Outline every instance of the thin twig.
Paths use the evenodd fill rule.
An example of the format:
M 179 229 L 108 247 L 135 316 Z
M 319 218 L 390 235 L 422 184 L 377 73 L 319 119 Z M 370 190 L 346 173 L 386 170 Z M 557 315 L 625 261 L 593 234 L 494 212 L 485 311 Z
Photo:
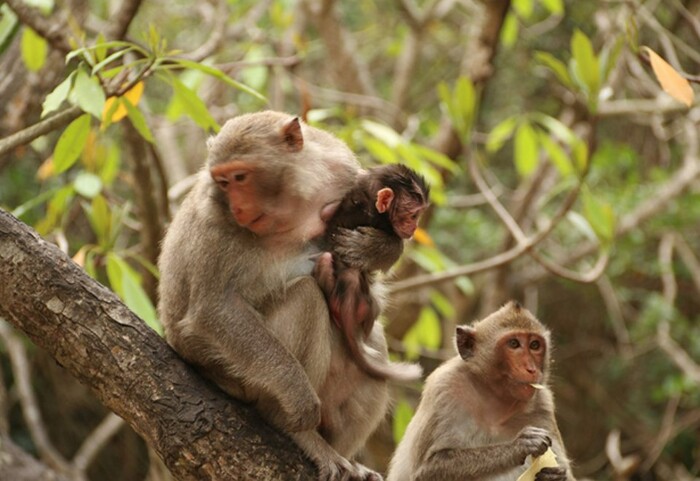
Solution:
M 80 107 L 72 106 L 49 117 L 33 125 L 0 140 L 0 156 L 5 155 L 15 148 L 31 142 L 37 138 L 61 127 L 68 124 L 80 116 L 83 112 Z
M 129 27 L 142 3 L 142 0 L 122 0 L 122 1 L 117 12 L 110 16 L 109 29 L 107 33 L 107 38 L 115 40 L 121 40 L 125 38 Z
M 22 341 L 13 331 L 9 324 L 4 320 L 0 320 L 0 335 L 6 347 L 10 360 L 15 383 L 19 396 L 23 416 L 32 439 L 42 460 L 52 468 L 64 473 L 68 473 L 70 468 L 68 463 L 52 444 L 45 427 L 31 383 L 31 377 L 26 350 Z
M 72 460 L 73 468 L 81 472 L 85 472 L 91 463 L 112 437 L 117 434 L 122 427 L 126 424 L 123 419 L 113 413 L 109 413 L 93 431 L 90 435 L 85 438 Z

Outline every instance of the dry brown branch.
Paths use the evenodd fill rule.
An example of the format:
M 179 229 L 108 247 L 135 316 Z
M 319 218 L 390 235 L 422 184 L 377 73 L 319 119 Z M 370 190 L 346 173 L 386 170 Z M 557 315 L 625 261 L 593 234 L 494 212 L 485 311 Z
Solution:
M 8 153 L 12 150 L 20 146 L 31 142 L 39 137 L 68 124 L 80 116 L 83 112 L 79 107 L 73 106 L 57 113 L 33 125 L 0 140 L 0 157 Z
M 626 325 L 620 302 L 614 291 L 614 287 L 607 276 L 601 276 L 596 282 L 597 287 L 605 305 L 617 341 L 617 345 L 623 359 L 629 360 L 633 357 L 632 345 L 630 335 Z
M 142 3 L 142 0 L 122 0 L 118 10 L 110 16 L 109 23 L 109 28 L 106 35 L 108 39 L 121 40 L 125 38 L 130 25 Z
M 73 467 L 80 472 L 86 472 L 90 464 L 110 440 L 125 424 L 123 419 L 113 413 L 109 413 L 102 421 L 82 443 L 72 460 Z
M 695 362 L 680 345 L 675 342 L 670 334 L 670 324 L 668 319 L 664 319 L 659 322 L 657 329 L 657 341 L 660 347 L 666 354 L 687 377 L 692 381 L 700 385 L 700 365 Z M 670 309 L 675 303 L 677 292 L 677 285 L 673 269 L 672 262 L 676 236 L 670 232 L 663 236 L 659 249 L 659 262 L 661 269 L 664 298 Z M 693 255 L 692 257 L 693 261 L 697 261 Z
M 162 215 L 164 209 L 158 203 L 163 200 L 161 196 L 161 189 L 156 189 L 151 167 L 155 162 L 151 161 L 149 144 L 138 132 L 129 121 L 123 124 L 127 146 L 136 201 L 140 223 L 140 246 L 141 254 L 151 265 L 156 265 L 160 250 L 160 243 L 164 233 L 166 217 Z M 157 283 L 153 275 L 146 269 L 141 269 L 144 281 L 144 288 L 151 300 L 155 300 Z M 167 179 L 160 179 L 159 185 L 165 184 Z
M 337 8 L 340 3 L 333 0 L 304 0 L 301 6 L 306 10 L 316 27 L 328 53 L 326 57 L 327 66 L 333 79 L 333 84 L 339 86 L 341 90 L 351 93 L 372 96 L 377 96 L 368 68 L 362 61 L 362 56 L 358 54 L 355 40 L 349 34 L 339 18 Z

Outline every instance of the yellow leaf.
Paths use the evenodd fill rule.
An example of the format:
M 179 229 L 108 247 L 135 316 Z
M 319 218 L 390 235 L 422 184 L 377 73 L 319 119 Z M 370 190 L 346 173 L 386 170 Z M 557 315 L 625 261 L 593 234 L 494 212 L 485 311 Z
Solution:
M 75 263 L 81 267 L 84 267 L 85 265 L 86 254 L 90 247 L 86 246 L 82 246 L 80 250 L 76 252 L 72 259 Z
M 53 176 L 54 172 L 53 157 L 49 157 L 43 162 L 37 171 L 37 180 L 44 181 L 50 177 Z
M 428 233 L 422 228 L 418 227 L 414 234 L 414 238 L 419 244 L 424 245 L 430 247 L 434 247 L 434 242 Z
M 658 80 L 664 91 L 677 100 L 683 103 L 689 107 L 692 105 L 694 98 L 694 93 L 688 80 L 683 77 L 670 65 L 651 49 L 647 47 L 643 47 L 649 56 L 652 68 Z
M 144 89 L 144 83 L 141 81 L 136 84 L 122 96 L 128 100 L 131 105 L 136 106 L 140 100 Z M 109 123 L 117 122 L 126 116 L 128 112 L 125 106 L 121 103 L 112 114 Z M 117 97 L 112 96 L 107 99 L 104 106 L 102 120 L 104 124 L 107 121 L 106 116 L 109 114 L 113 104 L 117 101 Z
M 533 458 L 531 466 L 519 477 L 517 481 L 535 481 L 535 475 L 542 469 L 548 467 L 557 467 L 558 465 L 555 455 L 550 446 L 543 455 Z

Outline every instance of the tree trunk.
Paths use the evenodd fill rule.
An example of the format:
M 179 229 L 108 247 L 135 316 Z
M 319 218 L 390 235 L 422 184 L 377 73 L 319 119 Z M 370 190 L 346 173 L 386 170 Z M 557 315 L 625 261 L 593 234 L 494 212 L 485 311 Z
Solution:
M 315 478 L 314 468 L 293 442 L 270 427 L 250 408 L 230 398 L 200 377 L 153 331 L 121 302 L 115 294 L 91 278 L 54 245 L 43 240 L 35 232 L 0 208 L 0 314 L 48 352 L 81 382 L 89 386 L 104 405 L 126 420 L 155 450 L 175 477 L 180 480 L 298 480 Z

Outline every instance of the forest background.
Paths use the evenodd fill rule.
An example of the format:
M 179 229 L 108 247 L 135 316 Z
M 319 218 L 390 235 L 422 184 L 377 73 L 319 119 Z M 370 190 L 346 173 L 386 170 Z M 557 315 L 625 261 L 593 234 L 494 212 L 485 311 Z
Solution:
M 355 0 L 272 0 L 146 1 L 8 0 L 0 3 L 0 208 L 0 394 L 0 479 L 170 480 L 160 458 L 184 480 L 193 461 L 167 444 L 173 431 L 186 440 L 193 425 L 172 425 L 168 437 L 150 426 L 174 405 L 179 380 L 157 357 L 170 355 L 152 332 L 161 333 L 154 307 L 159 240 L 206 154 L 206 139 L 235 114 L 270 108 L 294 113 L 344 139 L 364 164 L 403 162 L 421 172 L 432 185 L 433 206 L 389 281 L 390 306 L 383 318 L 393 355 L 420 361 L 428 372 L 452 354 L 453 327 L 487 315 L 508 299 L 519 299 L 552 329 L 555 346 L 553 383 L 560 427 L 578 477 L 602 480 L 700 480 L 700 131 L 700 110 L 689 84 L 699 81 L 700 0 L 565 1 L 561 0 Z M 420 384 L 394 387 L 392 411 L 366 448 L 362 461 L 382 471 L 418 400 Z M 80 315 L 80 307 L 96 301 L 112 314 L 120 305 L 84 280 L 65 255 L 114 292 L 151 328 L 134 318 L 117 327 L 114 336 L 99 321 L 105 314 Z M 151 343 L 145 355 L 137 344 L 125 344 L 139 361 L 124 370 L 118 348 L 94 349 L 117 338 L 126 343 L 134 331 Z M 138 397 L 139 383 L 162 376 L 173 389 L 169 393 Z M 254 419 L 252 431 L 280 452 L 290 447 Z M 213 441 L 209 455 L 239 444 Z M 54 251 L 30 233 L 28 226 L 59 248 Z M 262 464 L 275 462 L 254 457 L 236 462 Z M 55 289 L 66 289 L 57 309 Z

